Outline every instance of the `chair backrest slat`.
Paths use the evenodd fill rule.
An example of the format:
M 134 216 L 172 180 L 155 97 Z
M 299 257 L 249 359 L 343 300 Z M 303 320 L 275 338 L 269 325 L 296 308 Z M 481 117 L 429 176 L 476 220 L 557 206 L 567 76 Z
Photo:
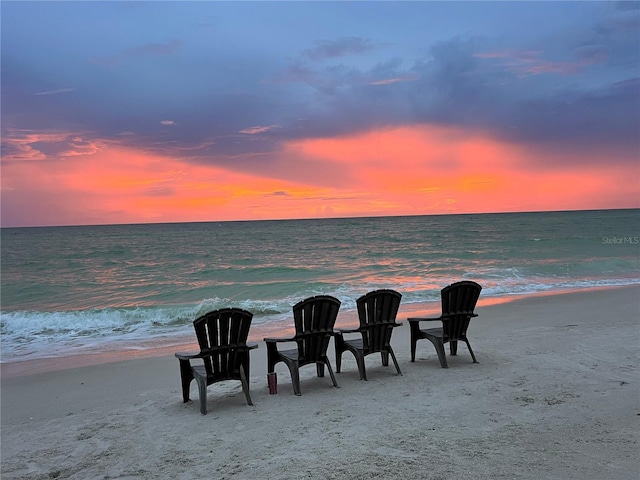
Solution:
M 300 365 L 316 362 L 325 356 L 333 330 L 341 302 L 336 298 L 325 294 L 308 298 L 296 304 L 293 308 L 294 321 L 296 333 L 294 338 L 297 344 Z
M 389 346 L 391 337 L 402 295 L 394 290 L 385 289 L 381 289 L 367 293 L 357 300 L 357 307 L 363 341 L 363 350 L 367 353 L 382 351 L 381 349 Z
M 445 335 L 451 341 L 455 341 L 465 338 L 469 323 L 472 316 L 474 316 L 474 312 L 482 287 L 475 282 L 469 281 L 462 281 L 450 285 L 441 290 L 442 315 L 448 319 L 442 323 Z

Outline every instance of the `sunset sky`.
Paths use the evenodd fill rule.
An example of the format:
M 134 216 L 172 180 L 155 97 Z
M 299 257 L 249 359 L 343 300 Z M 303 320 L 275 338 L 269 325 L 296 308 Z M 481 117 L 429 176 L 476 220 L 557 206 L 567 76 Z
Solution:
M 1 2 L 1 226 L 24 226 L 206 221 L 619 208 L 640 208 L 640 2 L 115 2 Z

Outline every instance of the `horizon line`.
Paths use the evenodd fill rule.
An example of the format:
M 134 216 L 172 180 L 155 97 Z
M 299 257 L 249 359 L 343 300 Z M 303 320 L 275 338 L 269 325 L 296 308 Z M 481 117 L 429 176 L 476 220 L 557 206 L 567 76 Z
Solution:
M 58 228 L 91 227 L 130 226 L 161 225 L 196 224 L 219 223 L 235 223 L 292 221 L 335 220 L 389 218 L 430 217 L 455 216 L 484 215 L 534 214 L 545 213 L 597 212 L 612 211 L 640 210 L 640 207 L 623 207 L 619 208 L 598 208 L 576 209 L 542 210 L 504 211 L 482 212 L 446 213 L 409 214 L 399 215 L 370 215 L 335 217 L 312 217 L 290 218 L 254 219 L 222 220 L 192 221 L 154 222 L 110 223 L 85 224 L 39 225 L 26 225 L 0 226 L 0 230 L 8 229 L 29 228 Z

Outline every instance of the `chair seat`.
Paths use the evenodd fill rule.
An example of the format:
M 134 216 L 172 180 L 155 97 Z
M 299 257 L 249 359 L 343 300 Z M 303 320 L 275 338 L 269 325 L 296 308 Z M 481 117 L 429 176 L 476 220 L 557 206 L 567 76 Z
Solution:
M 356 349 L 361 350 L 364 348 L 364 344 L 362 338 L 358 338 L 356 339 L 345 339 L 344 342 L 347 345 Z
M 289 350 L 279 350 L 278 353 L 279 355 L 291 360 L 296 361 L 298 360 L 298 350 L 296 349 L 291 349 Z
M 191 368 L 194 375 L 198 375 L 206 378 L 207 376 L 206 368 L 202 365 L 192 365 Z
M 440 337 L 444 337 L 444 329 L 441 327 L 433 327 L 435 328 L 421 329 L 420 331 L 422 334 L 435 336 Z
M 209 384 L 213 381 L 232 380 L 239 380 L 241 377 L 239 371 L 226 374 L 228 375 L 221 376 L 207 375 L 206 369 L 204 365 L 192 365 L 191 368 L 193 372 L 194 376 L 196 375 L 206 379 Z

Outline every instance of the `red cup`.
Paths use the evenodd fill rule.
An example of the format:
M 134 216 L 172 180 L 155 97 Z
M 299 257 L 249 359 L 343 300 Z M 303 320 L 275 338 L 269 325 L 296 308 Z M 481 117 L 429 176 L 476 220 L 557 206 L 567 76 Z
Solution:
M 267 374 L 267 379 L 269 391 L 270 394 L 277 394 L 277 374 L 274 372 Z

